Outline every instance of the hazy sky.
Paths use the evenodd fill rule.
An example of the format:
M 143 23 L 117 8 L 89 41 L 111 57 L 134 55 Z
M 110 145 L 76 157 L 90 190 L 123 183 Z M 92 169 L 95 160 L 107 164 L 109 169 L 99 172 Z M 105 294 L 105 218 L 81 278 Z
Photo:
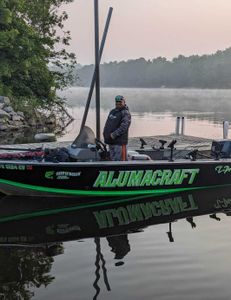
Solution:
M 162 56 L 170 59 L 181 54 L 188 56 L 194 54 L 209 54 L 227 48 L 231 46 L 231 0 L 99 0 L 100 20 L 100 29 L 102 34 L 108 10 L 110 6 L 114 8 L 111 24 L 102 60 L 104 62 L 132 59 L 142 57 L 147 59 Z M 72 38 L 70 50 L 76 54 L 78 63 L 85 64 L 94 63 L 94 9 L 94 0 L 74 0 L 73 4 L 66 5 L 65 8 L 69 15 L 69 19 L 66 23 L 66 28 L 71 31 Z

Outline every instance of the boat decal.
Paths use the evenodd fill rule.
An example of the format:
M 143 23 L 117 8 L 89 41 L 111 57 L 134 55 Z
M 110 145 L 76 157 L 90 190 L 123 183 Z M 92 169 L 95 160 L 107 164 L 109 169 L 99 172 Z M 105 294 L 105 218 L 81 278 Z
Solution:
M 121 196 L 144 195 L 162 195 L 166 194 L 187 191 L 194 190 L 209 189 L 207 188 L 222 187 L 231 186 L 231 184 L 217 185 L 209 186 L 205 186 L 181 188 L 172 188 L 153 190 L 155 189 L 135 190 L 123 190 L 117 191 L 119 190 L 108 191 L 86 190 L 77 190 L 63 189 L 46 187 L 42 186 L 38 186 L 27 184 L 12 181 L 3 179 L 0 179 L 0 183 L 13 187 L 16 187 L 21 189 L 37 191 L 43 193 L 49 193 L 66 195 L 79 196 L 114 196 L 116 197 Z
M 231 173 L 231 167 L 227 165 L 219 165 L 215 167 L 215 171 L 219 174 L 224 174 Z
M 50 179 L 53 180 L 51 179 L 65 180 L 70 179 L 72 177 L 79 177 L 81 174 L 81 172 L 77 172 L 61 171 L 56 171 L 58 172 L 52 171 L 48 171 L 45 173 L 45 177 L 46 179 Z
M 32 165 L 23 165 L 19 164 L 21 165 L 13 164 L 0 164 L 0 169 L 9 170 L 15 170 L 24 171 L 29 170 L 29 171 L 33 169 Z
M 119 171 L 118 174 L 114 171 L 100 171 L 98 176 L 93 186 L 96 188 L 100 187 L 101 188 L 124 187 L 146 187 L 155 186 L 176 185 L 180 185 L 186 183 L 189 185 L 193 184 L 197 175 L 198 175 L 201 169 L 196 168 L 192 169 L 179 169 L 169 170 L 171 169 L 158 170 L 152 171 L 154 170 L 123 171 Z

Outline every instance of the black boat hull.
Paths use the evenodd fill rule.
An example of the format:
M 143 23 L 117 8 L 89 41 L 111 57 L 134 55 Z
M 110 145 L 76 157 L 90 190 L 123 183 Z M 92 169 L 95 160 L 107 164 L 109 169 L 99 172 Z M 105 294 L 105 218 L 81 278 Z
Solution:
M 231 185 L 231 159 L 224 159 L 222 160 L 200 160 L 196 161 L 182 160 L 171 162 L 167 161 L 101 162 L 67 163 L 53 163 L 26 161 L 2 161 L 0 165 L 0 191 L 8 195 L 46 196 L 47 197 L 102 197 L 127 196 L 151 194 L 161 195 L 160 194 L 177 192 Z

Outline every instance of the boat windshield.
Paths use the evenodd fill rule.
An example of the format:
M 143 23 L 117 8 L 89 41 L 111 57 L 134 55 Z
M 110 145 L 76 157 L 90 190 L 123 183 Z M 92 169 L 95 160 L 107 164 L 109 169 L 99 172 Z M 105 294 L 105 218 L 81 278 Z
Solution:
M 77 137 L 71 145 L 77 148 L 88 148 L 88 145 L 91 144 L 95 144 L 95 135 L 92 129 L 86 126 L 85 125 Z

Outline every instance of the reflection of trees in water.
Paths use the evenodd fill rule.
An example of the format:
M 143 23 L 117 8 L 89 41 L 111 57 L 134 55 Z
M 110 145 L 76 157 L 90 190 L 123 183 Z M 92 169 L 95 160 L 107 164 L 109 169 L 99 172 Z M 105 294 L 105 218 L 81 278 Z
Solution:
M 56 246 L 56 250 L 48 247 L 46 248 L 24 248 L 24 247 L 15 249 L 10 247 L 0 249 L 0 261 L 1 265 L 0 274 L 0 299 L 5 299 L 18 300 L 20 299 L 27 300 L 31 299 L 34 295 L 32 289 L 41 287 L 42 286 L 46 287 L 54 280 L 53 276 L 49 275 L 54 260 L 52 256 L 59 254 L 62 249 L 61 245 Z

